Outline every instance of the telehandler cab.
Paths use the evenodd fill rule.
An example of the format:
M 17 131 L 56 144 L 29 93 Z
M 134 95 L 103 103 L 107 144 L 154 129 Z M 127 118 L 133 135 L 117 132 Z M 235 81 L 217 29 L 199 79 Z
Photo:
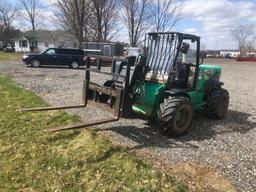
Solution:
M 187 132 L 191 125 L 194 111 L 201 110 L 205 112 L 209 118 L 219 119 L 224 117 L 227 111 L 229 103 L 229 92 L 221 87 L 224 83 L 220 82 L 221 71 L 221 67 L 217 66 L 207 65 L 200 64 L 200 37 L 188 34 L 173 32 L 164 33 L 154 32 L 145 35 L 144 50 L 144 54 L 136 58 L 118 59 L 114 59 L 112 64 L 111 73 L 103 72 L 99 61 L 97 69 L 91 67 L 89 56 L 87 59 L 86 70 L 83 93 L 84 104 L 78 106 L 54 107 L 31 109 L 24 109 L 21 111 L 34 111 L 63 109 L 70 108 L 85 107 L 87 104 L 100 107 L 100 108 L 114 113 L 114 118 L 102 120 L 86 124 L 82 123 L 74 125 L 47 129 L 50 131 L 58 131 L 77 128 L 84 128 L 90 126 L 117 121 L 121 117 L 125 118 L 134 114 L 140 114 L 156 120 L 157 126 L 165 136 L 177 137 Z M 91 82 L 91 72 L 100 73 L 111 76 L 111 79 L 107 81 L 102 85 Z

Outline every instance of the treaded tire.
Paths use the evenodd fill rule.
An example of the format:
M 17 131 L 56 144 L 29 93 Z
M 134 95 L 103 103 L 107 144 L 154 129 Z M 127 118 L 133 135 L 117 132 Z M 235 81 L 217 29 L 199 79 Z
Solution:
M 41 67 L 40 66 L 41 64 L 39 60 L 37 59 L 33 59 L 31 62 L 31 66 L 35 68 Z
M 163 135 L 169 136 L 172 137 L 176 137 L 180 136 L 184 134 L 188 131 L 190 127 L 192 122 L 193 112 L 191 104 L 188 98 L 179 96 L 180 97 L 171 97 L 165 98 L 163 103 L 161 103 L 157 112 L 158 118 L 158 126 L 159 126 L 161 130 Z
M 224 118 L 227 112 L 229 104 L 229 95 L 228 91 L 222 88 L 217 88 L 213 90 L 212 90 L 206 98 L 206 102 L 205 111 L 208 117 L 214 119 L 220 119 Z

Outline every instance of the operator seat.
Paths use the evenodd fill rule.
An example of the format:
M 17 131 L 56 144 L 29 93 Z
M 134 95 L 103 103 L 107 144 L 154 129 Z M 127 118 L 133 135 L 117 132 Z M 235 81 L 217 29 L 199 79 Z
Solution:
M 177 88 L 186 88 L 187 82 L 187 69 L 188 71 L 187 65 L 186 65 L 181 62 L 177 62 L 177 74 L 176 78 L 174 78 L 171 84 L 172 85 Z

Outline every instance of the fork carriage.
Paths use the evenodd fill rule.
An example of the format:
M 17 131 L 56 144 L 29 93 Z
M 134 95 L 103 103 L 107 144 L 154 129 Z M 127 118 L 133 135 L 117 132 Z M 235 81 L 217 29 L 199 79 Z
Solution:
M 84 128 L 90 126 L 98 125 L 111 122 L 118 121 L 121 116 L 127 116 L 127 105 L 125 105 L 127 98 L 124 94 L 126 89 L 128 91 L 128 85 L 130 77 L 130 69 L 132 64 L 129 61 L 129 59 L 114 59 L 112 63 L 112 67 L 111 72 L 105 72 L 101 70 L 101 62 L 98 62 L 97 68 L 91 68 L 91 62 L 90 57 L 87 57 L 86 62 L 85 74 L 85 78 L 83 84 L 83 91 L 82 104 L 73 106 L 57 106 L 53 107 L 33 108 L 25 108 L 18 111 L 24 112 L 28 112 L 45 111 L 67 109 L 80 108 L 84 108 L 88 105 L 99 108 L 104 111 L 110 112 L 113 116 L 113 118 L 99 120 L 89 123 L 82 123 L 71 125 L 52 128 L 47 129 L 46 131 L 53 132 L 65 130 L 70 129 L 80 128 Z M 113 77 L 109 82 L 114 84 L 111 86 L 101 85 L 91 82 L 91 72 L 105 75 Z M 125 74 L 119 74 L 118 71 L 120 71 L 120 66 L 124 67 L 125 64 Z

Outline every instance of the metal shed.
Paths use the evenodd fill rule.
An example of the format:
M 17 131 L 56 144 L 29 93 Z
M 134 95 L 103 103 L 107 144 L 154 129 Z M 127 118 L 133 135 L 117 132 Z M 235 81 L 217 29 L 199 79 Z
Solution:
M 90 55 L 97 55 L 104 56 L 108 57 L 119 56 L 123 55 L 124 50 L 124 46 L 122 43 L 114 42 L 83 42 L 82 45 L 82 47 L 85 52 L 85 54 Z

